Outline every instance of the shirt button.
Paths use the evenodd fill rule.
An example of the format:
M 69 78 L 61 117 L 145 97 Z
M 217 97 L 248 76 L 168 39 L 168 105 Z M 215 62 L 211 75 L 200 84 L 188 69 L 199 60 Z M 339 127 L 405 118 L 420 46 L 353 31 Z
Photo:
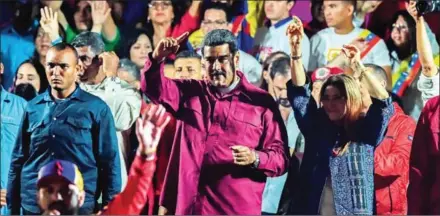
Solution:
M 51 155 L 54 156 L 54 153 L 52 151 Z
M 56 117 L 54 117 L 53 119 L 55 122 L 56 118 Z
M 52 135 L 53 138 L 55 138 L 55 135 Z

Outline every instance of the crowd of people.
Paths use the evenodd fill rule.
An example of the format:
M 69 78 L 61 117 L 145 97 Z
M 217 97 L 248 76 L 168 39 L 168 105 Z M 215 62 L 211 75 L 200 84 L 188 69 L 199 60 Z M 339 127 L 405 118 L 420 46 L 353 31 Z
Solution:
M 130 1 L 108 0 L 20 0 L 1 3 L 0 35 L 1 127 L 1 183 L 0 210 L 2 215 L 167 215 L 226 215 L 287 215 L 407 215 L 440 214 L 440 79 L 439 30 L 424 18 L 440 8 L 434 4 L 430 11 L 419 6 L 421 1 L 311 0 L 305 5 L 298 0 L 160 0 Z M 385 6 L 392 8 L 384 17 L 377 13 Z M 309 20 L 304 11 L 312 15 Z

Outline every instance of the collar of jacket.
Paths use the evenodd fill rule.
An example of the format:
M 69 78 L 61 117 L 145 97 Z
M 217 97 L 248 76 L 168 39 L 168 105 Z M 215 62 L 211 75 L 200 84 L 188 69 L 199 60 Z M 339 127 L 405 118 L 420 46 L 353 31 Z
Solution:
M 51 95 L 51 87 L 49 86 L 47 90 L 43 94 L 39 96 L 35 99 L 37 104 L 43 102 L 50 102 L 54 101 Z M 76 88 L 72 94 L 68 97 L 65 99 L 76 99 L 82 101 L 86 101 L 84 97 L 84 93 L 81 89 L 78 84 L 76 84 Z
M 252 99 L 248 93 L 252 91 L 250 87 L 251 85 L 246 79 L 241 71 L 236 71 L 236 73 L 239 77 L 240 78 L 239 82 L 235 88 L 230 92 L 223 95 L 220 94 L 216 87 L 212 86 L 209 82 L 208 84 L 210 87 L 208 92 L 217 98 L 224 98 L 229 97 L 234 95 L 237 96 L 241 95 L 248 99 L 250 101 L 252 101 Z

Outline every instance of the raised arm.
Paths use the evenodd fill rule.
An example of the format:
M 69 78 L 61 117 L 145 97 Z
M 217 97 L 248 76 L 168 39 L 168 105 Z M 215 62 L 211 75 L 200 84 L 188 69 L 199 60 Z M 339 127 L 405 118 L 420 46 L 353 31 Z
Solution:
M 144 92 L 148 97 L 151 100 L 155 103 L 165 104 L 171 109 L 175 112 L 177 112 L 180 104 L 180 100 L 183 95 L 183 87 L 184 83 L 191 83 L 196 81 L 188 81 L 172 80 L 165 77 L 163 71 L 163 64 L 161 63 L 168 55 L 176 53 L 180 46 L 179 45 L 188 35 L 188 31 L 175 39 L 173 38 L 166 38 L 161 40 L 156 47 L 152 54 L 149 54 L 150 61 L 147 61 L 142 73 L 145 77 L 141 87 Z M 192 88 L 185 88 L 186 91 L 190 91 Z
M 287 83 L 288 97 L 294 111 L 296 121 L 301 132 L 306 136 L 311 129 L 312 124 L 312 120 L 317 113 L 317 104 L 311 95 L 310 84 L 307 80 L 303 65 L 301 55 L 302 55 L 301 44 L 303 35 L 304 37 L 303 25 L 298 17 L 294 17 L 292 22 L 289 25 L 286 34 L 288 34 L 291 53 L 291 81 Z
M 361 60 L 361 56 L 360 51 L 356 46 L 352 45 L 344 45 L 342 51 L 344 55 L 348 60 L 350 66 L 354 73 L 353 76 L 361 81 L 363 85 L 367 88 L 370 95 L 374 98 L 381 100 L 385 99 L 389 97 L 389 95 L 385 87 L 376 79 L 375 75 L 370 72 L 366 70 Z
M 156 151 L 163 130 L 170 120 L 167 116 L 163 107 L 158 105 L 150 105 L 137 121 L 136 133 L 139 144 L 136 157 L 130 170 L 128 182 L 123 192 L 117 195 L 114 200 L 109 203 L 102 213 L 102 215 L 139 215 L 141 212 L 147 200 L 147 195 L 152 183 L 152 179 L 154 175 L 156 158 Z

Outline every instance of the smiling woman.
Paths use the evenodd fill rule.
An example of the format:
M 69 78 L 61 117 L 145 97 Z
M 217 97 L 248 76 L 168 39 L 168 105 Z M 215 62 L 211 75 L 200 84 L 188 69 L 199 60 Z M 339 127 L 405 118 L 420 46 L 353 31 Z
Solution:
M 32 85 L 38 93 L 43 93 L 41 92 L 47 91 L 46 90 L 48 86 L 48 82 L 45 74 L 45 70 L 43 66 L 37 61 L 35 59 L 31 59 L 24 62 L 18 67 L 16 74 L 15 81 L 13 87 L 13 91 L 16 91 L 15 90 L 18 85 L 27 83 Z

